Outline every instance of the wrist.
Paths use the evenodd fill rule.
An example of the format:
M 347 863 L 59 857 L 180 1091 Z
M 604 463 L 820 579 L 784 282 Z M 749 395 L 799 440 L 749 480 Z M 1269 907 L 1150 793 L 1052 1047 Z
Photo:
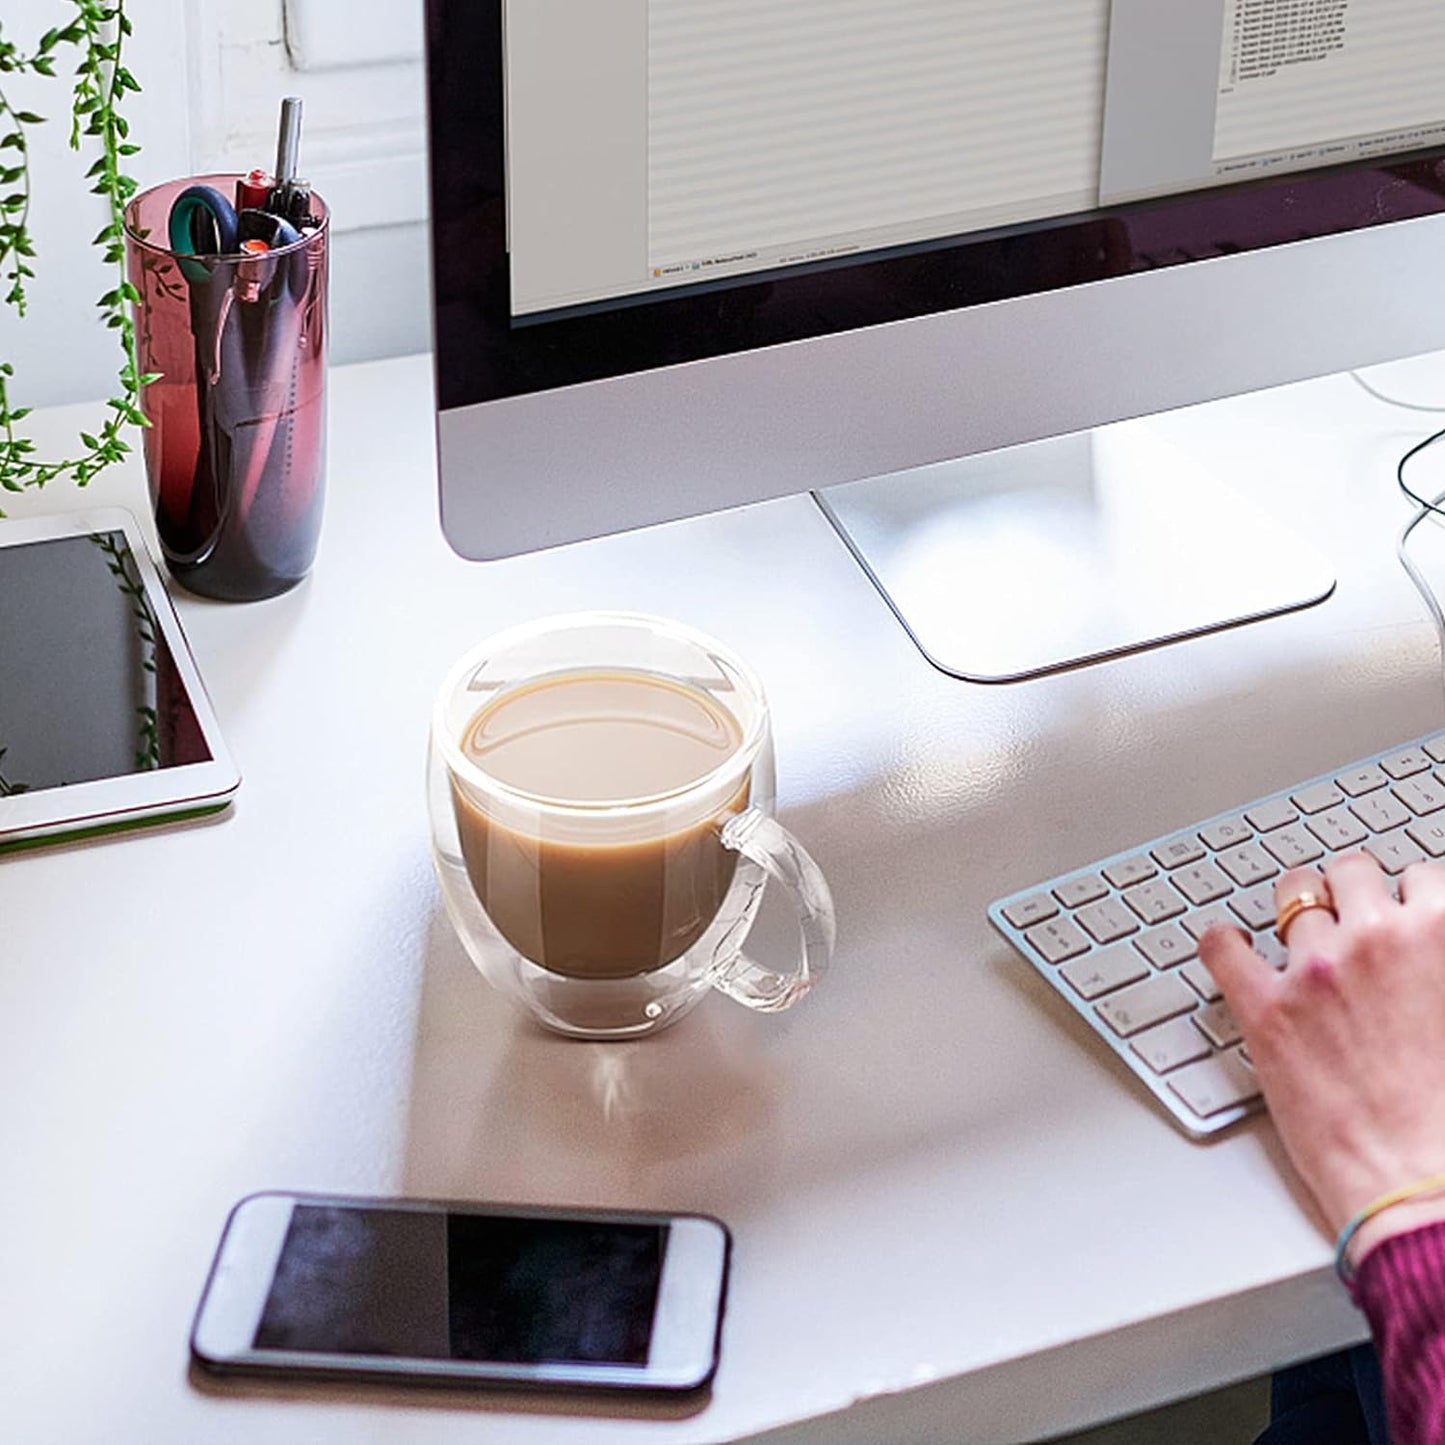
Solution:
M 1348 1247 L 1348 1264 L 1353 1273 L 1371 1251 L 1386 1240 L 1436 1222 L 1445 1221 L 1445 1193 L 1407 1200 L 1385 1209 L 1364 1222 L 1355 1233 Z

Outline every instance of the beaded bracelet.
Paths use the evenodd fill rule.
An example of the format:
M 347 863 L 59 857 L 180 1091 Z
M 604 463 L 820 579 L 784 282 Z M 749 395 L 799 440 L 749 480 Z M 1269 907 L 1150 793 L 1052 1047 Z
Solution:
M 1353 1282 L 1354 1272 L 1347 1261 L 1347 1250 L 1357 1232 L 1368 1221 L 1389 1208 L 1413 1199 L 1445 1191 L 1445 1173 L 1429 1176 L 1413 1183 L 1382 1194 L 1359 1210 L 1345 1225 L 1338 1236 L 1334 1252 L 1334 1265 L 1337 1276 L 1347 1287 Z

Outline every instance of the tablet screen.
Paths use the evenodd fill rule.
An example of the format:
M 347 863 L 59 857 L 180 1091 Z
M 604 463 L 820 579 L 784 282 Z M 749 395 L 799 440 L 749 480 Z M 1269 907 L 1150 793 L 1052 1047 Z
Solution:
M 0 714 L 0 797 L 211 760 L 213 756 L 146 592 L 124 533 L 113 530 L 0 546 Z

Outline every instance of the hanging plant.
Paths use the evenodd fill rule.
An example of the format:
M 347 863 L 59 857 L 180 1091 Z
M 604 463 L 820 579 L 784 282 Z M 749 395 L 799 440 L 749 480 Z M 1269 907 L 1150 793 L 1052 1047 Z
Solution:
M 0 30 L 0 287 L 4 288 L 3 303 L 23 318 L 37 250 L 28 228 L 32 183 L 28 132 L 44 118 L 13 106 L 5 90 L 6 77 L 26 74 L 53 77 L 67 51 L 74 52 L 70 144 L 78 152 L 86 139 L 98 142 L 99 155 L 86 173 L 91 192 L 105 198 L 109 220 L 94 239 L 116 281 L 96 302 L 106 326 L 116 332 L 122 354 L 116 395 L 107 401 L 105 419 L 96 433 L 81 432 L 77 454 L 58 460 L 41 460 L 34 442 L 18 429 L 30 408 L 11 405 L 14 364 L 0 358 L 0 487 L 13 492 L 66 476 L 82 486 L 132 449 L 122 434 L 126 425 L 146 426 L 138 405 L 140 388 L 156 378 L 139 374 L 130 304 L 138 298 L 125 273 L 124 208 L 137 185 L 121 166 L 141 148 L 128 138 L 129 127 L 119 108 L 127 92 L 141 89 L 122 61 L 123 45 L 133 30 L 122 0 L 72 0 L 76 16 L 68 25 L 48 30 L 31 50 L 23 51 Z

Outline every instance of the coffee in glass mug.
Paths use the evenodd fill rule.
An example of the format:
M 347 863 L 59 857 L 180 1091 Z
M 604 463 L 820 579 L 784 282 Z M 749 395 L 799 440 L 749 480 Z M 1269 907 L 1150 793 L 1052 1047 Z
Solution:
M 447 677 L 434 713 L 430 775 L 434 852 L 449 912 L 478 967 L 544 1022 L 565 1032 L 600 1038 L 648 1032 L 682 1015 L 713 985 L 756 1008 L 778 1009 L 802 997 L 830 956 L 835 925 L 825 882 L 809 856 L 773 818 L 772 748 L 766 701 L 752 671 L 720 644 L 678 624 L 631 614 L 596 613 L 549 619 L 507 632 L 473 650 Z M 779 972 L 757 966 L 741 953 L 767 877 L 791 891 L 803 928 L 805 958 L 799 970 Z

